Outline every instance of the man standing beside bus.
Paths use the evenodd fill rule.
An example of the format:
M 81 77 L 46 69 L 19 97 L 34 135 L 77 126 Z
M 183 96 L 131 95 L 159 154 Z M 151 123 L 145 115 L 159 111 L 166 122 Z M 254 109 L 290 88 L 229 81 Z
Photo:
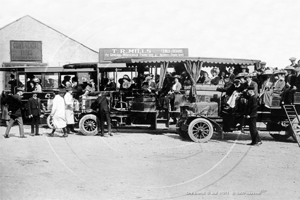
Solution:
M 97 115 L 100 120 L 100 131 L 101 129 L 100 135 L 105 137 L 108 135 L 113 136 L 113 133 L 111 132 L 111 128 L 110 113 L 109 104 L 108 100 L 103 92 L 100 92 L 97 99 L 96 100 L 92 105 L 92 108 L 93 110 L 97 110 Z M 104 134 L 104 121 L 106 120 L 108 128 L 108 134 Z
M 29 118 L 32 118 L 31 129 L 31 135 L 34 136 L 34 135 L 39 136 L 39 128 L 40 118 L 42 114 L 41 112 L 42 106 L 40 98 L 38 98 L 37 93 L 37 91 L 35 91 L 34 90 L 33 95 L 28 101 L 28 108 Z M 34 131 L 35 128 L 35 133 Z
M 249 123 L 249 128 L 252 140 L 252 142 L 247 145 L 251 145 L 258 146 L 262 144 L 257 128 L 256 124 L 257 118 L 257 114 L 258 100 L 256 95 L 255 94 L 253 86 L 248 87 L 248 88 L 247 94 L 248 92 L 248 100 L 246 114 L 246 118 L 248 119 Z
M 7 104 L 9 105 L 8 109 L 10 117 L 10 120 L 7 127 L 6 131 L 4 135 L 5 138 L 9 138 L 9 134 L 10 130 L 16 120 L 19 126 L 20 138 L 26 138 L 24 134 L 23 122 L 21 110 L 22 106 L 22 104 L 21 100 L 24 90 L 23 88 L 16 88 L 17 94 L 13 95 L 9 103 L 8 101 Z

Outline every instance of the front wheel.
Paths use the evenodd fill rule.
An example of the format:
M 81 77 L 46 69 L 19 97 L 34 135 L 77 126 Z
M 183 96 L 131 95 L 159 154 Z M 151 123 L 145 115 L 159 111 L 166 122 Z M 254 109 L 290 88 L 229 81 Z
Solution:
M 51 117 L 50 118 L 50 114 L 47 118 L 47 126 L 51 129 L 53 129 L 53 121 Z
M 213 127 L 212 123 L 208 120 L 203 118 L 196 118 L 198 119 L 194 119 L 189 125 L 188 130 L 188 134 L 191 140 L 198 143 L 202 143 L 206 142 L 211 139 L 211 138 L 213 134 Z
M 89 136 L 93 136 L 97 134 L 98 132 L 98 119 L 96 115 L 92 114 L 87 114 L 82 117 L 79 122 L 79 128 L 82 134 Z
M 300 125 L 298 121 L 297 117 L 295 117 L 292 122 L 292 126 L 294 130 L 294 132 L 293 134 L 293 130 L 290 130 L 292 134 L 293 139 L 299 144 L 300 147 Z M 298 116 L 299 117 L 300 119 L 300 116 Z

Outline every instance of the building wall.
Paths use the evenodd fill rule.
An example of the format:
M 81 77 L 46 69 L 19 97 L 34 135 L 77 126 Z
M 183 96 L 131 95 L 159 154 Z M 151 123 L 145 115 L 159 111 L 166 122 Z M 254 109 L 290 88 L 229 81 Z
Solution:
M 59 67 L 65 64 L 69 63 L 92 62 L 98 62 L 98 53 L 94 51 L 74 40 L 69 38 L 61 33 L 42 23 L 29 16 L 26 16 L 0 29 L 0 64 L 2 65 L 3 62 L 11 62 L 10 53 L 10 40 L 38 41 L 42 41 L 42 62 L 48 64 L 48 67 Z M 4 77 L 3 73 L 0 74 L 1 79 L 0 84 L 0 91 L 4 89 L 4 83 L 3 85 Z

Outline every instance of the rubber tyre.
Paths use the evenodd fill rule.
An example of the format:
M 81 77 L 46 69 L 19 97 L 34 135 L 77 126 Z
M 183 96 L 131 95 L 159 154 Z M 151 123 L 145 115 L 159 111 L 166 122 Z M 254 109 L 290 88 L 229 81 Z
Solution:
M 82 117 L 79 122 L 79 128 L 81 133 L 87 136 L 93 136 L 97 134 L 98 134 L 98 127 L 99 121 L 96 115 L 92 114 L 87 114 Z
M 290 134 L 285 135 L 275 134 L 270 134 L 273 138 L 275 141 L 285 141 L 292 135 Z
M 49 115 L 46 120 L 47 122 L 47 126 L 51 129 L 53 129 L 53 123 L 51 119 L 50 115 Z
M 196 118 L 198 119 L 194 119 L 189 125 L 188 130 L 188 135 L 191 140 L 198 143 L 202 143 L 206 142 L 210 140 L 213 134 L 213 126 L 211 122 L 206 119 L 202 118 Z
M 289 127 L 290 134 L 294 140 L 295 142 L 300 142 L 300 124 L 298 124 L 298 121 L 296 117 L 295 117 L 292 122 L 292 126 L 293 126 L 295 130 L 296 128 L 296 132 L 295 134 L 297 135 L 297 139 L 296 139 L 295 135 L 294 135 L 291 127 Z M 300 119 L 300 116 L 298 116 L 299 117 Z M 296 140 L 298 139 L 298 141 Z

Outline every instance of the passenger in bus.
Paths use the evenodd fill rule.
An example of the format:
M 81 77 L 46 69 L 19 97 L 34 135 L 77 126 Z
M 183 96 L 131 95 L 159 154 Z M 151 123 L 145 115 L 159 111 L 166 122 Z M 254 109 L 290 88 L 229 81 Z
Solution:
M 261 102 L 261 104 L 265 104 L 265 100 L 266 102 L 264 95 L 268 96 L 268 93 L 271 93 L 271 88 L 273 84 L 272 80 L 271 79 L 271 78 L 273 74 L 274 73 L 270 70 L 265 70 L 263 74 L 265 80 L 262 85 L 262 88 L 259 95 Z M 266 106 L 269 107 L 269 104 Z
M 120 90 L 128 90 L 130 88 L 131 84 L 131 80 L 127 74 L 126 74 L 122 77 L 124 78 L 119 79 L 118 81 L 120 84 Z
M 286 83 L 283 94 L 283 103 L 285 104 L 289 104 L 293 103 L 293 99 L 294 91 L 293 89 L 295 84 L 296 76 L 294 75 L 295 69 L 295 68 L 291 66 L 288 66 L 284 68 L 287 73 L 285 77 L 285 81 Z
M 44 87 L 47 88 L 54 88 L 54 79 L 50 78 L 48 78 L 45 82 Z
M 279 70 L 274 72 L 274 80 L 276 80 L 272 85 L 269 91 L 264 93 L 263 97 L 263 101 L 265 105 L 265 107 L 270 108 L 272 104 L 272 100 L 274 97 L 281 98 L 282 93 L 285 86 L 285 82 L 284 78 L 285 72 L 284 70 Z
M 199 80 L 198 78 L 197 83 L 203 84 L 205 79 L 204 75 L 205 71 L 201 70 L 200 73 Z
M 71 80 L 71 76 L 67 75 L 66 76 L 65 75 L 61 84 L 60 88 L 65 88 L 73 86 L 72 85 L 72 84 L 70 80 Z
M 225 84 L 225 77 L 227 73 L 225 71 L 221 71 L 219 75 L 220 79 L 219 84 L 223 84 L 221 85 Z
M 295 68 L 296 75 L 295 76 L 295 84 L 293 89 L 297 92 L 300 92 L 300 66 L 299 66 Z
M 229 107 L 227 108 L 233 108 L 235 107 L 237 98 L 243 93 L 245 89 L 244 84 L 241 83 L 241 79 L 239 79 L 243 77 L 236 76 L 238 77 L 235 80 L 233 85 L 229 87 L 227 91 L 226 90 L 227 95 L 229 95 L 230 96 L 227 102 L 227 103 Z
M 245 86 L 243 87 L 247 88 L 250 87 L 252 88 L 253 86 L 254 93 L 257 97 L 258 95 L 258 84 L 254 81 L 253 80 L 254 74 L 252 73 L 248 73 L 250 74 L 245 74 L 246 80 L 245 84 L 244 82 Z
M 12 74 L 10 75 L 10 79 L 8 83 L 9 84 L 11 85 L 11 93 L 14 94 L 16 93 L 16 89 L 19 87 L 20 88 L 24 88 L 24 84 L 20 81 L 16 79 L 15 80 L 15 76 L 16 75 Z
M 109 77 L 108 80 L 108 82 L 105 88 L 106 91 L 115 91 L 116 89 L 116 85 L 115 81 L 113 77 Z
M 96 90 L 96 85 L 94 81 L 94 79 L 90 79 L 89 84 L 91 88 L 90 90 L 91 92 L 95 92 Z
M 151 75 L 150 75 L 146 77 L 144 82 L 143 83 L 142 88 L 144 92 L 155 93 L 157 88 L 156 89 L 156 84 Z
M 175 75 L 174 78 L 174 84 L 173 84 L 171 89 L 168 94 L 170 100 L 171 110 L 174 111 L 178 109 L 181 102 L 182 98 L 180 90 L 182 89 L 182 86 L 180 82 L 181 77 L 179 75 Z M 173 123 L 177 124 L 177 118 L 174 116 L 172 116 L 173 120 Z
M 292 57 L 289 59 L 291 63 L 290 66 L 294 67 L 295 68 L 299 66 L 296 64 L 296 58 L 294 57 Z
M 74 76 L 73 78 L 72 76 L 71 82 L 71 86 L 72 88 L 77 89 L 78 85 L 78 78 Z
M 257 74 L 256 81 L 258 85 L 258 88 L 259 92 L 262 87 L 262 85 L 265 80 L 264 81 L 265 76 L 263 74 L 266 69 L 266 62 L 261 62 L 257 67 L 254 72 Z
M 33 81 L 28 81 L 27 84 L 27 92 L 33 92 L 35 88 L 35 85 Z
M 42 87 L 40 83 L 40 79 L 39 78 L 35 78 L 33 79 L 34 85 L 34 91 L 37 92 L 42 92 Z
M 211 82 L 212 85 L 218 85 L 220 81 L 220 77 L 218 75 L 217 71 L 214 69 L 212 69 L 211 72 L 212 75 Z
M 231 82 L 233 83 L 236 76 L 234 73 L 234 68 L 233 67 L 229 67 L 228 72 L 229 70 L 229 77 Z
M 247 66 L 246 65 L 242 65 L 241 68 L 241 73 L 249 73 L 249 70 Z

